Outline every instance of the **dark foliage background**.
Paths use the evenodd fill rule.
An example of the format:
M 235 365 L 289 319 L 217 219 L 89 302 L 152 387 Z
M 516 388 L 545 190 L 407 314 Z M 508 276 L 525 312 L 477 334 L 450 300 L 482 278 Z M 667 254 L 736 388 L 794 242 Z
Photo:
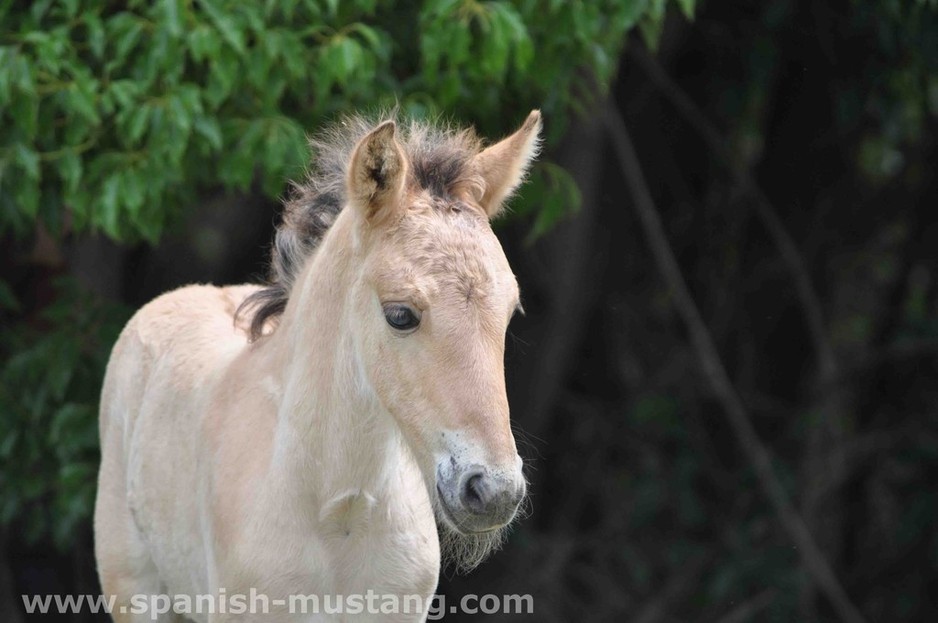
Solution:
M 554 3 L 496 3 L 502 30 L 493 35 L 470 17 L 464 56 L 449 59 L 447 14 L 471 3 L 428 3 L 395 13 L 367 3 L 322 13 L 323 24 L 360 23 L 370 31 L 348 30 L 360 53 L 316 38 L 309 52 L 348 60 L 350 74 L 338 78 L 314 62 L 288 78 L 300 89 L 260 107 L 280 115 L 287 142 L 338 110 L 397 100 L 412 114 L 446 110 L 494 137 L 510 128 L 534 105 L 544 106 L 551 137 L 545 161 L 499 233 L 521 283 L 527 315 L 513 321 L 508 349 L 509 393 L 521 451 L 530 462 L 533 514 L 516 529 L 505 549 L 468 577 L 444 577 L 439 590 L 454 599 L 466 593 L 531 593 L 535 615 L 492 615 L 490 619 L 557 621 L 928 621 L 938 609 L 938 412 L 938 183 L 938 11 L 933 2 L 786 2 L 697 4 L 683 3 L 574 3 L 568 16 Z M 201 114 L 193 105 L 191 152 L 179 154 L 178 169 L 140 202 L 111 197 L 108 184 L 134 189 L 135 168 L 113 183 L 106 165 L 86 171 L 89 187 L 77 189 L 58 157 L 41 157 L 56 141 L 81 146 L 89 137 L 49 134 L 43 146 L 7 123 L 0 173 L 4 231 L 0 289 L 3 324 L 0 417 L 2 548 L 0 618 L 21 621 L 19 593 L 96 592 L 88 517 L 96 472 L 95 392 L 111 341 L 131 310 L 168 288 L 191 281 L 236 282 L 262 275 L 276 202 L 271 200 L 294 156 L 262 132 L 253 150 L 237 124 L 251 122 L 226 93 L 212 109 L 207 88 Z M 179 190 L 205 140 L 206 151 L 261 154 L 259 162 L 218 160 L 232 180 L 212 168 L 192 172 L 198 182 Z M 33 211 L 23 209 L 33 157 L 19 146 L 34 145 L 40 196 Z M 135 144 L 103 146 L 101 154 L 129 150 L 149 158 L 146 131 Z M 420 52 L 406 33 L 415 23 L 422 27 Z M 69 217 L 54 202 L 72 191 Z M 345 54 L 378 61 L 356 66 Z M 20 116 L 10 98 L 2 115 Z M 0 27 L 5 46 L 17 38 Z M 261 74 L 276 81 L 275 63 Z

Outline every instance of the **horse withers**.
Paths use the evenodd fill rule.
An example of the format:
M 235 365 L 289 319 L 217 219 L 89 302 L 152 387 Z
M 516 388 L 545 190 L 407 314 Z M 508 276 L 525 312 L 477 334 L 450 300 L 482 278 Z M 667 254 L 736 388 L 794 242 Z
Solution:
M 265 286 L 188 286 L 160 296 L 137 312 L 122 332 L 108 363 L 99 414 L 102 455 L 95 515 L 96 556 L 103 592 L 116 598 L 113 616 L 117 621 L 152 620 L 154 612 L 141 612 L 139 596 L 263 595 L 270 610 L 265 620 L 292 619 L 291 595 L 432 595 L 442 561 L 471 569 L 496 548 L 525 495 L 525 480 L 511 429 L 504 377 L 504 338 L 510 318 L 520 308 L 518 285 L 489 222 L 522 181 L 537 151 L 541 121 L 535 110 L 516 133 L 486 148 L 472 131 L 421 123 L 347 118 L 313 140 L 315 157 L 307 179 L 293 188 L 273 245 L 271 281 Z M 369 613 L 383 620 L 423 620 L 427 612 L 409 612 Z M 216 607 L 214 613 L 187 612 L 187 618 L 215 623 L 233 616 Z

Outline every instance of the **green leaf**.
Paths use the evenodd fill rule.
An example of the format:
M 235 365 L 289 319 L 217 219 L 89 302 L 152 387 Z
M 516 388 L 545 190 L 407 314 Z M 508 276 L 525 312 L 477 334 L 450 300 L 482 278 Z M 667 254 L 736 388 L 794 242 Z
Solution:
M 281 35 L 278 42 L 279 48 L 279 59 L 288 76 L 295 80 L 307 76 L 310 69 L 309 51 L 304 45 L 299 36 L 295 33 L 286 32 Z
M 87 30 L 87 41 L 90 49 L 94 57 L 99 60 L 104 58 L 106 43 L 105 27 L 99 15 L 88 10 L 82 17 L 84 23 Z
M 358 22 L 348 27 L 348 31 L 350 32 L 359 34 L 363 40 L 368 45 L 370 49 L 377 52 L 383 47 L 381 38 L 377 31 L 366 24 Z
M 114 41 L 114 47 L 115 51 L 111 63 L 116 66 L 120 66 L 125 63 L 131 51 L 135 48 L 143 33 L 143 25 L 134 15 L 127 13 L 120 13 L 107 21 L 108 38 Z
M 96 98 L 96 94 L 93 88 L 93 83 L 86 83 L 80 84 L 76 82 L 71 85 L 67 93 L 68 102 L 73 110 L 80 115 L 86 120 L 93 124 L 100 124 L 100 118 L 97 111 Z
M 483 39 L 484 43 L 478 62 L 482 72 L 494 79 L 501 79 L 507 70 L 510 48 L 510 24 L 506 23 L 500 10 L 492 9 L 488 15 L 487 27 L 488 31 Z
M 39 102 L 38 98 L 34 92 L 20 92 L 18 95 L 14 96 L 9 108 L 15 126 L 22 131 L 24 138 L 28 140 L 32 140 L 38 135 L 38 128 Z
M 131 110 L 128 115 L 124 130 L 130 145 L 135 145 L 139 143 L 147 131 L 152 111 L 149 105 L 143 104 Z
M 113 80 L 108 87 L 108 94 L 120 107 L 128 108 L 137 105 L 136 101 L 140 94 L 141 90 L 139 83 L 131 80 Z
M 522 18 L 514 7 L 506 3 L 496 3 L 495 8 L 505 34 L 510 40 L 514 53 L 515 65 L 518 70 L 525 70 L 533 59 L 534 49 L 530 36 Z
M 177 91 L 168 97 L 167 102 L 167 110 L 169 118 L 175 127 L 179 129 L 184 136 L 188 136 L 192 126 L 193 116 L 189 103 L 182 93 Z
M 219 170 L 219 174 L 223 182 L 230 187 L 245 189 L 249 187 L 254 175 L 254 170 L 257 163 L 257 154 L 262 149 L 265 133 L 265 120 L 254 120 L 249 122 L 231 122 L 227 127 L 223 128 L 223 135 L 233 136 L 237 138 L 234 145 L 224 150 L 224 156 Z
M 120 205 L 119 201 L 120 187 L 120 180 L 119 173 L 115 173 L 106 178 L 102 186 L 98 214 L 95 220 L 97 225 L 101 227 L 108 236 L 114 239 L 120 239 L 121 235 L 120 220 Z
M 269 195 L 276 197 L 282 192 L 287 173 L 299 172 L 306 158 L 306 143 L 304 131 L 297 123 L 284 117 L 272 119 L 266 125 L 266 133 L 264 139 L 264 149 L 262 161 L 265 167 L 264 191 Z
M 349 81 L 359 65 L 363 55 L 361 46 L 353 39 L 343 36 L 336 36 L 322 51 L 321 61 L 324 66 L 324 78 L 328 84 L 337 83 L 342 86 Z
M 240 55 L 244 55 L 246 51 L 244 39 L 244 34 L 240 29 L 232 14 L 223 10 L 216 5 L 216 0 L 199 0 L 199 4 L 201 5 L 209 19 L 213 23 L 227 43 Z
M 76 193 L 81 183 L 83 170 L 82 159 L 73 151 L 67 151 L 62 157 L 57 160 L 56 165 L 59 175 L 63 182 L 64 190 L 66 198 Z
M 182 35 L 183 31 L 182 14 L 184 10 L 180 0 L 161 0 L 160 4 L 167 30 L 172 37 L 178 37 Z
M 27 179 L 34 181 L 38 181 L 40 176 L 39 159 L 39 155 L 31 147 L 21 143 L 15 143 L 12 149 L 14 162 L 20 165 L 21 169 L 25 172 Z
M 639 27 L 648 47 L 653 50 L 657 49 L 664 23 L 666 3 L 666 0 L 650 0 L 650 5 L 648 10 L 643 16 L 639 22 Z
M 136 167 L 125 170 L 122 179 L 121 187 L 123 203 L 131 218 L 139 214 L 141 208 L 144 204 L 146 197 L 147 180 L 145 172 Z
M 534 211 L 536 214 L 534 222 L 526 240 L 529 245 L 548 232 L 565 216 L 579 210 L 581 201 L 580 191 L 571 175 L 563 168 L 555 164 L 547 162 L 540 162 L 535 167 L 530 181 L 521 194 L 523 213 Z
M 222 44 L 222 41 L 218 34 L 218 31 L 207 25 L 202 24 L 190 31 L 187 37 L 187 43 L 189 51 L 193 59 L 197 62 L 202 62 L 217 57 Z
M 0 107 L 5 106 L 11 100 L 12 82 L 12 73 L 9 69 L 13 62 L 16 54 L 15 49 L 0 47 L 0 67 L 8 68 L 4 71 L 0 71 Z
M 0 442 L 0 457 L 7 459 L 12 455 L 19 439 L 19 431 L 15 430 L 12 430 Z M 5 283 L 0 282 L 0 290 L 5 288 L 8 289 Z M 0 523 L 5 523 L 6 519 L 0 519 Z M 8 309 L 17 309 L 12 307 L 8 307 Z M 18 302 L 14 301 L 18 307 Z
M 87 405 L 71 402 L 67 402 L 59 407 L 52 417 L 48 433 L 50 441 L 55 444 L 67 442 L 75 430 L 88 420 L 89 411 Z M 76 468 L 75 464 L 63 466 L 60 471 L 66 473 Z
M 4 280 L 0 279 L 0 310 L 14 311 L 15 312 L 20 310 L 20 304 L 9 285 Z M 1 447 L 0 450 L 0 456 L 5 456 L 9 454 L 8 450 L 5 453 Z
M 240 79 L 240 58 L 228 47 L 220 50 L 211 67 L 205 99 L 212 109 L 218 108 L 230 95 L 235 85 Z
M 676 0 L 679 6 L 686 19 L 691 20 L 694 18 L 696 0 Z
M 214 117 L 200 116 L 195 119 L 193 127 L 197 135 L 205 139 L 212 151 L 218 151 L 222 149 L 223 143 L 223 139 L 220 127 L 217 120 Z
M 40 199 L 41 197 L 39 180 L 29 180 L 26 176 L 22 176 L 13 180 L 13 201 L 18 219 L 28 224 L 27 231 L 34 231 L 31 221 L 35 220 L 39 213 Z

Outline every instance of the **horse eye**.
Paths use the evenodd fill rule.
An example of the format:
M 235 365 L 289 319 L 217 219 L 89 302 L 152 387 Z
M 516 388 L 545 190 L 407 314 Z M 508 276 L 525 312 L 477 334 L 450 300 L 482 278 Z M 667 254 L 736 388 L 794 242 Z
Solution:
M 386 320 L 391 327 L 399 331 L 410 331 L 416 328 L 420 322 L 420 317 L 413 309 L 406 305 L 400 304 L 390 304 L 384 306 L 384 313 Z

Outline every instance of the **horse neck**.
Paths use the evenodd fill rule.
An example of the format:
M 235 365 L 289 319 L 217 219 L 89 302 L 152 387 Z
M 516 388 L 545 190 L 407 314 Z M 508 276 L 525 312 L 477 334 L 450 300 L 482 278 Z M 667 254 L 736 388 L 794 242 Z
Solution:
M 283 352 L 281 371 L 282 390 L 275 441 L 274 464 L 287 486 L 304 488 L 322 502 L 355 491 L 382 491 L 394 473 L 410 464 L 401 432 L 393 418 L 381 405 L 365 375 L 355 348 L 355 327 L 351 326 L 348 313 L 349 289 L 355 282 L 358 267 L 353 215 L 342 212 L 298 277 L 279 325 L 271 338 Z

